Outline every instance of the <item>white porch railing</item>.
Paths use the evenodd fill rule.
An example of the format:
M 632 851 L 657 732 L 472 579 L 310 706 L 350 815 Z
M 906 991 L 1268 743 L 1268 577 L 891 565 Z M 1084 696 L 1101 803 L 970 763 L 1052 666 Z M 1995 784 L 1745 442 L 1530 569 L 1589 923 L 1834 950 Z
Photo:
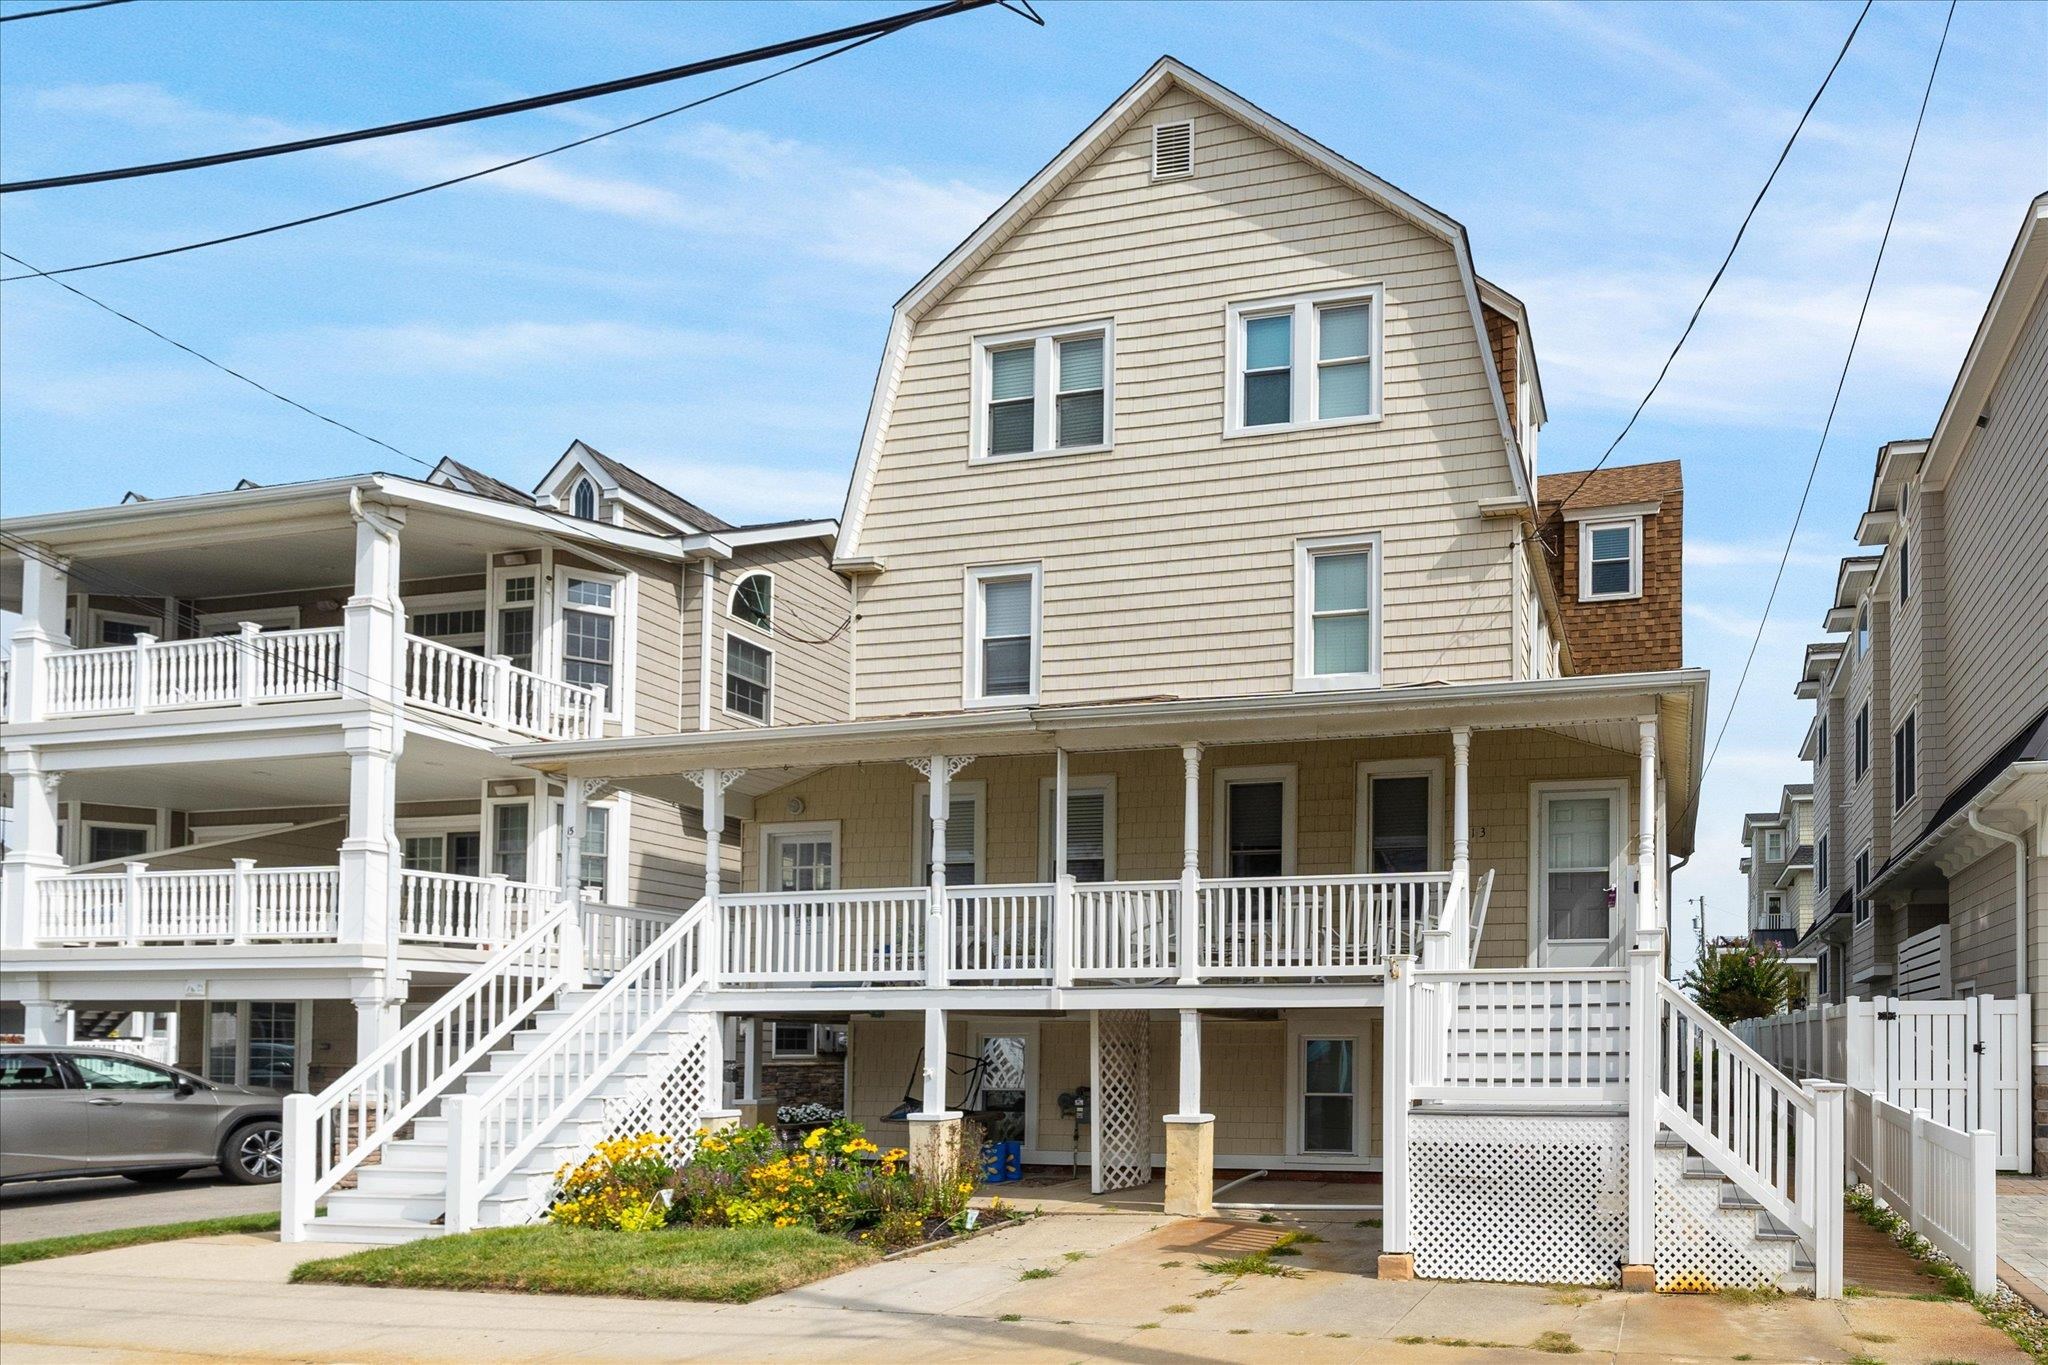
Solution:
M 1412 999 L 1410 1096 L 1421 1101 L 1537 1105 L 1626 1102 L 1629 1058 L 1629 981 L 1626 969 L 1535 969 L 1416 971 Z
M 949 979 L 958 982 L 1044 981 L 1051 974 L 1055 887 L 1050 884 L 976 886 L 949 890 L 950 910 Z
M 1174 976 L 1178 966 L 1177 923 L 1180 893 L 1179 882 L 1153 881 L 1149 882 L 1083 883 L 1073 885 L 1071 903 L 1072 931 L 1064 940 L 1071 944 L 1072 975 L 1077 980 L 1155 980 Z
M 1888 1206 L 1964 1270 L 1976 1293 L 1992 1293 L 1997 1287 L 1996 1134 L 1989 1130 L 1964 1132 L 1932 1120 L 1924 1110 L 1902 1108 L 1879 1096 L 1851 1088 L 1847 1093 L 1847 1146 L 1850 1168 Z
M 1453 874 L 1447 872 L 1427 874 L 1218 879 L 1199 884 L 1199 927 L 1202 941 L 1201 974 L 1210 977 L 1325 976 L 1383 972 L 1388 956 L 1419 951 L 1422 934 L 1442 919 Z
M 45 715 L 49 718 L 263 704 L 362 694 L 361 680 L 347 679 L 345 632 L 340 626 L 257 633 L 253 630 L 196 640 L 160 641 L 146 636 L 130 646 L 59 651 L 47 656 Z M 596 690 L 539 676 L 500 658 L 483 658 L 419 636 L 406 636 L 402 692 L 409 705 L 544 740 L 590 738 L 601 732 L 602 700 Z
M 719 978 L 726 985 L 779 985 L 808 982 L 862 982 L 874 984 L 914 984 L 925 979 L 925 935 L 930 901 L 927 887 L 866 890 L 720 895 L 717 906 L 721 958 Z
M 382 1046 L 318 1095 L 289 1095 L 284 1102 L 285 1146 L 282 1233 L 284 1241 L 302 1241 L 320 1198 L 386 1143 L 580 971 L 576 962 L 576 906 L 560 903 Z
M 36 941 L 44 946 L 307 941 L 338 941 L 341 929 L 340 872 L 337 867 L 263 867 L 244 861 L 229 869 L 151 871 L 144 863 L 129 864 L 120 872 L 58 875 L 39 879 Z M 552 889 L 503 879 L 408 871 L 400 872 L 396 930 L 400 942 L 481 948 L 504 943 L 522 932 L 536 908 L 552 903 Z
M 582 905 L 585 968 L 591 975 L 607 978 L 624 968 L 655 942 L 679 916 L 678 912 L 647 909 L 585 901 Z

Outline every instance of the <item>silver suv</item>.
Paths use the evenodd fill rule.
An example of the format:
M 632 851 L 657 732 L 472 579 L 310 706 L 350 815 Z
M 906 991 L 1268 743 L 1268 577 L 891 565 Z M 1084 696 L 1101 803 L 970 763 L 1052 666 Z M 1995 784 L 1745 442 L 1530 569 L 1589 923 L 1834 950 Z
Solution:
M 216 1165 L 232 1180 L 245 1184 L 277 1182 L 282 1171 L 282 1097 L 277 1092 L 215 1083 L 116 1051 L 89 1047 L 0 1046 L 0 1182 L 119 1174 L 139 1182 L 172 1181 L 191 1169 Z

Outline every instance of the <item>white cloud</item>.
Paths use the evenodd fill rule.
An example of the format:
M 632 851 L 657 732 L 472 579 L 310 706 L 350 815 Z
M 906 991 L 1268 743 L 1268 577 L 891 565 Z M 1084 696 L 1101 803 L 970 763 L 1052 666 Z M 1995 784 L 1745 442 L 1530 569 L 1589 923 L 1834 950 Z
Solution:
M 1682 547 L 1685 570 L 1764 567 L 1775 568 L 1784 552 L 1783 541 L 1775 543 L 1763 540 L 1742 542 L 1689 536 Z M 1817 549 L 1808 549 L 1795 545 L 1787 561 L 1789 566 L 1805 568 L 1836 565 L 1840 557 Z

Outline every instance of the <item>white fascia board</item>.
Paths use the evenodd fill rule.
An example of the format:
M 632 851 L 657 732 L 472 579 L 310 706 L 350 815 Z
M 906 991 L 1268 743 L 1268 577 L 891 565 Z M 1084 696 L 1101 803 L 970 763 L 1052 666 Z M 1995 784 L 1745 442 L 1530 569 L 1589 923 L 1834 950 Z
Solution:
M 1927 488 L 1940 490 L 1966 445 L 1986 397 L 2004 370 L 2025 323 L 2048 280 L 2048 192 L 2031 201 L 2022 226 L 1929 441 L 1923 466 Z
M 729 546 L 751 546 L 817 539 L 836 540 L 840 523 L 835 519 L 827 518 L 790 524 L 755 527 L 739 527 L 716 533 L 716 538 Z
M 1533 393 L 1538 427 L 1547 423 L 1547 404 L 1543 395 L 1540 368 L 1525 304 L 1519 299 L 1482 276 L 1478 281 L 1482 302 L 1505 314 L 1516 323 L 1529 365 L 1529 386 Z
M 1100 152 L 1166 84 L 1177 84 L 1347 186 L 1380 203 L 1448 243 L 1457 261 L 1471 327 L 1481 353 L 1515 489 L 1534 509 L 1534 491 L 1519 449 L 1484 324 L 1478 280 L 1463 225 L 1312 139 L 1171 56 L 1165 56 L 898 300 L 842 517 L 842 548 L 849 557 L 857 554 L 881 433 L 885 429 L 906 355 L 911 327 L 927 305 L 1008 236 L 1011 229 L 1061 186 L 1071 171 Z
M 1563 512 L 1563 521 L 1570 522 L 1656 515 L 1660 510 L 1662 502 L 1655 500 L 1632 503 L 1589 507 L 1576 506 Z
M 571 469 L 579 469 L 596 483 L 602 492 L 615 495 L 619 490 L 617 482 L 593 460 L 588 458 L 589 448 L 579 439 L 573 441 L 535 484 L 532 491 L 537 496 L 551 489 L 563 480 Z
M 527 508 L 494 499 L 381 474 L 375 478 L 382 491 L 394 501 L 462 513 L 551 536 L 678 562 L 688 558 L 683 537 L 662 535 L 594 522 L 583 522 L 539 508 Z

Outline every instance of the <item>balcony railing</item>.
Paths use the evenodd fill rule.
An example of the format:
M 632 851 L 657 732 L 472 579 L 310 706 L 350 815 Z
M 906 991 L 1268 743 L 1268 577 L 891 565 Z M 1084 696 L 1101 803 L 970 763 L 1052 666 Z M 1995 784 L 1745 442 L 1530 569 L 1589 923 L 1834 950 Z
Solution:
M 348 676 L 343 627 L 322 627 L 173 641 L 141 640 L 130 646 L 60 651 L 47 657 L 43 716 L 51 718 L 269 704 L 363 694 L 362 681 Z M 406 635 L 402 694 L 409 705 L 513 733 L 544 739 L 586 739 L 601 734 L 602 698 L 596 690 L 539 676 L 502 658 L 482 658 L 423 637 Z
M 42 946 L 116 946 L 226 943 L 337 942 L 341 934 L 341 879 L 338 867 L 271 868 L 245 865 L 223 870 L 153 871 L 138 862 L 118 872 L 61 875 L 39 879 L 35 941 Z M 400 942 L 455 947 L 492 947 L 514 939 L 555 896 L 553 889 L 494 877 L 483 878 L 405 870 L 400 872 L 396 930 Z
M 1187 980 L 1352 979 L 1379 975 L 1393 953 L 1420 953 L 1423 932 L 1441 924 L 1450 893 L 1451 874 L 1206 879 L 1197 881 L 1193 960 L 1183 960 L 1181 881 L 988 885 L 946 889 L 943 963 L 931 961 L 932 893 L 927 887 L 720 895 L 717 906 L 721 955 L 717 975 L 724 986 L 987 984 L 1033 985 Z

